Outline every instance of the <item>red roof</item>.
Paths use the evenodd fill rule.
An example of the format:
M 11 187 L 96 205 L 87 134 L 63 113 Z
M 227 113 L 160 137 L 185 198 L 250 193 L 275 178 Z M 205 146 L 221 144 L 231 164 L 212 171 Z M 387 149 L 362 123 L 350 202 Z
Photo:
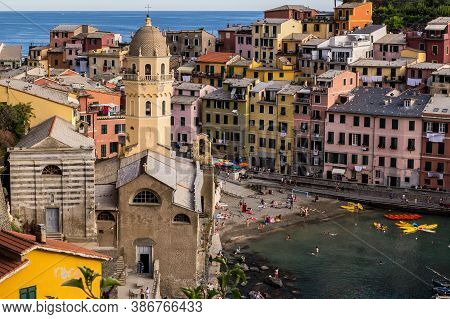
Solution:
M 28 260 L 21 261 L 11 259 L 0 255 L 0 282 L 6 279 L 15 272 L 26 266 L 29 262 Z
M 237 55 L 235 53 L 219 52 L 212 52 L 205 55 L 201 55 L 201 56 L 197 58 L 197 62 L 204 63 L 226 63 L 234 57 Z
M 11 231 L 0 231 L 0 247 L 14 253 L 22 256 L 33 250 L 37 249 L 54 252 L 72 255 L 80 256 L 80 257 L 96 259 L 107 260 L 111 259 L 111 257 L 88 249 L 83 248 L 74 244 L 55 240 L 48 239 L 45 244 L 36 242 L 36 237 L 32 235 L 19 233 Z

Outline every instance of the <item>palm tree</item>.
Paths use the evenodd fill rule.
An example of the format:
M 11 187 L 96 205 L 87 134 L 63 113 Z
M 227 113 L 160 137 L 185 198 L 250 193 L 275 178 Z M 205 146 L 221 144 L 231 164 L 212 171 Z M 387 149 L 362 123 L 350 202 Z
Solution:
M 62 286 L 69 287 L 78 288 L 82 290 L 86 295 L 88 299 L 101 299 L 104 295 L 107 299 L 113 288 L 121 285 L 117 279 L 110 277 L 106 278 L 102 278 L 100 274 L 94 272 L 94 270 L 84 266 L 78 268 L 81 272 L 83 276 L 82 278 L 74 279 L 69 280 L 63 283 Z M 105 294 L 99 297 L 94 295 L 93 288 L 93 282 L 98 278 L 100 278 L 100 282 L 99 283 L 100 287 L 100 291 Z

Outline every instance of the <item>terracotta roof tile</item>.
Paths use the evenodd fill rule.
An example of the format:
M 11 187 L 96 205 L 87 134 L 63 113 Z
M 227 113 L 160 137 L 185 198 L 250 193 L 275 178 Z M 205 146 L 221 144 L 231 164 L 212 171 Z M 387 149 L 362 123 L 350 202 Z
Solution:
M 15 272 L 26 266 L 29 262 L 28 260 L 21 261 L 9 259 L 9 258 L 0 255 L 0 282 L 4 281 L 6 279 L 12 275 Z
M 212 52 L 205 55 L 200 56 L 197 60 L 197 62 L 204 63 L 226 63 L 230 61 L 233 57 L 238 56 L 234 53 L 218 52 Z
M 55 240 L 47 239 L 47 242 L 44 244 L 36 242 L 36 237 L 32 235 L 19 233 L 11 231 L 0 231 L 0 247 L 20 255 L 24 255 L 30 251 L 37 249 L 55 252 L 89 258 L 105 260 L 109 260 L 110 257 L 88 249 L 83 248 L 74 244 Z

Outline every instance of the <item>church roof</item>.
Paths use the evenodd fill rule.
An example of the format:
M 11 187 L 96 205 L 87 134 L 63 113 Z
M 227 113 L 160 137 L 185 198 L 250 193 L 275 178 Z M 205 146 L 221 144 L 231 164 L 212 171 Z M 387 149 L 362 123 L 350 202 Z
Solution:
M 166 42 L 165 38 L 158 28 L 151 25 L 150 17 L 147 17 L 146 25 L 142 26 L 136 33 L 133 37 L 131 43 L 130 42 L 129 56 L 140 57 L 138 56 L 147 57 L 164 57 L 169 56 L 168 48 Z
M 171 158 L 148 150 L 120 160 L 121 162 L 117 177 L 116 188 L 119 188 L 131 182 L 143 174 L 147 174 L 174 190 L 173 203 L 195 211 L 195 197 L 196 192 L 195 185 L 197 178 L 203 178 L 199 174 L 196 164 L 193 161 L 181 158 Z
M 71 123 L 64 120 L 59 117 L 55 116 L 35 126 L 25 137 L 24 136 L 14 148 L 31 148 L 49 137 L 51 137 L 60 142 L 72 148 L 94 148 L 94 140 L 83 135 L 75 131 L 75 127 Z

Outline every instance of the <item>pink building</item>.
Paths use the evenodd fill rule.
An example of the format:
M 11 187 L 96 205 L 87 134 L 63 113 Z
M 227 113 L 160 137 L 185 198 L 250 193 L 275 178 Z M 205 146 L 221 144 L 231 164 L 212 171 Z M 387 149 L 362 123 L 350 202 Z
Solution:
M 252 33 L 252 28 L 250 27 L 242 27 L 240 30 L 236 31 L 236 49 L 235 53 L 240 55 L 242 57 L 248 59 L 252 59 L 253 54 Z
M 325 118 L 327 109 L 332 106 L 349 92 L 358 86 L 357 74 L 349 71 L 344 71 L 330 70 L 317 77 L 317 84 L 309 89 L 303 89 L 298 92 L 295 102 L 294 121 L 294 126 L 296 130 L 296 148 L 294 162 L 294 168 L 299 176 L 322 176 L 323 172 L 324 156 Z
M 83 48 L 81 44 L 77 44 L 67 43 L 64 48 L 64 53 L 65 59 L 68 63 L 70 69 L 74 70 L 76 65 L 76 60 L 78 56 L 79 53 L 81 53 Z
M 393 61 L 397 60 L 401 58 L 401 51 L 406 48 L 406 35 L 401 33 L 402 34 L 388 34 L 376 41 L 373 45 L 373 49 L 374 59 L 377 60 Z
M 95 32 L 85 33 L 81 33 L 71 38 L 71 43 L 76 44 L 81 44 L 84 52 L 88 52 L 92 50 L 96 50 L 116 46 L 119 44 L 115 40 L 116 37 L 114 33 L 97 31 Z
M 326 137 L 324 175 L 328 179 L 351 181 L 367 184 L 376 184 L 394 187 L 413 187 L 419 185 L 422 135 L 422 113 L 431 96 L 410 91 L 402 93 L 388 88 L 357 88 L 349 94 L 347 102 L 335 105 L 328 110 L 325 128 Z
M 64 25 L 59 25 L 50 30 L 50 48 L 55 48 L 59 47 L 64 46 L 68 43 L 72 43 L 72 37 L 79 35 L 77 34 L 93 32 L 97 31 L 97 29 L 91 26 L 85 25 L 66 25 L 62 24 Z
M 178 156 L 189 157 L 189 156 L 193 142 L 197 134 L 201 132 L 201 115 L 202 97 L 216 90 L 217 89 L 209 85 L 181 82 L 183 83 L 174 86 L 174 95 L 172 98 L 171 113 L 172 111 L 171 124 L 171 134 L 172 148 L 176 151 Z

